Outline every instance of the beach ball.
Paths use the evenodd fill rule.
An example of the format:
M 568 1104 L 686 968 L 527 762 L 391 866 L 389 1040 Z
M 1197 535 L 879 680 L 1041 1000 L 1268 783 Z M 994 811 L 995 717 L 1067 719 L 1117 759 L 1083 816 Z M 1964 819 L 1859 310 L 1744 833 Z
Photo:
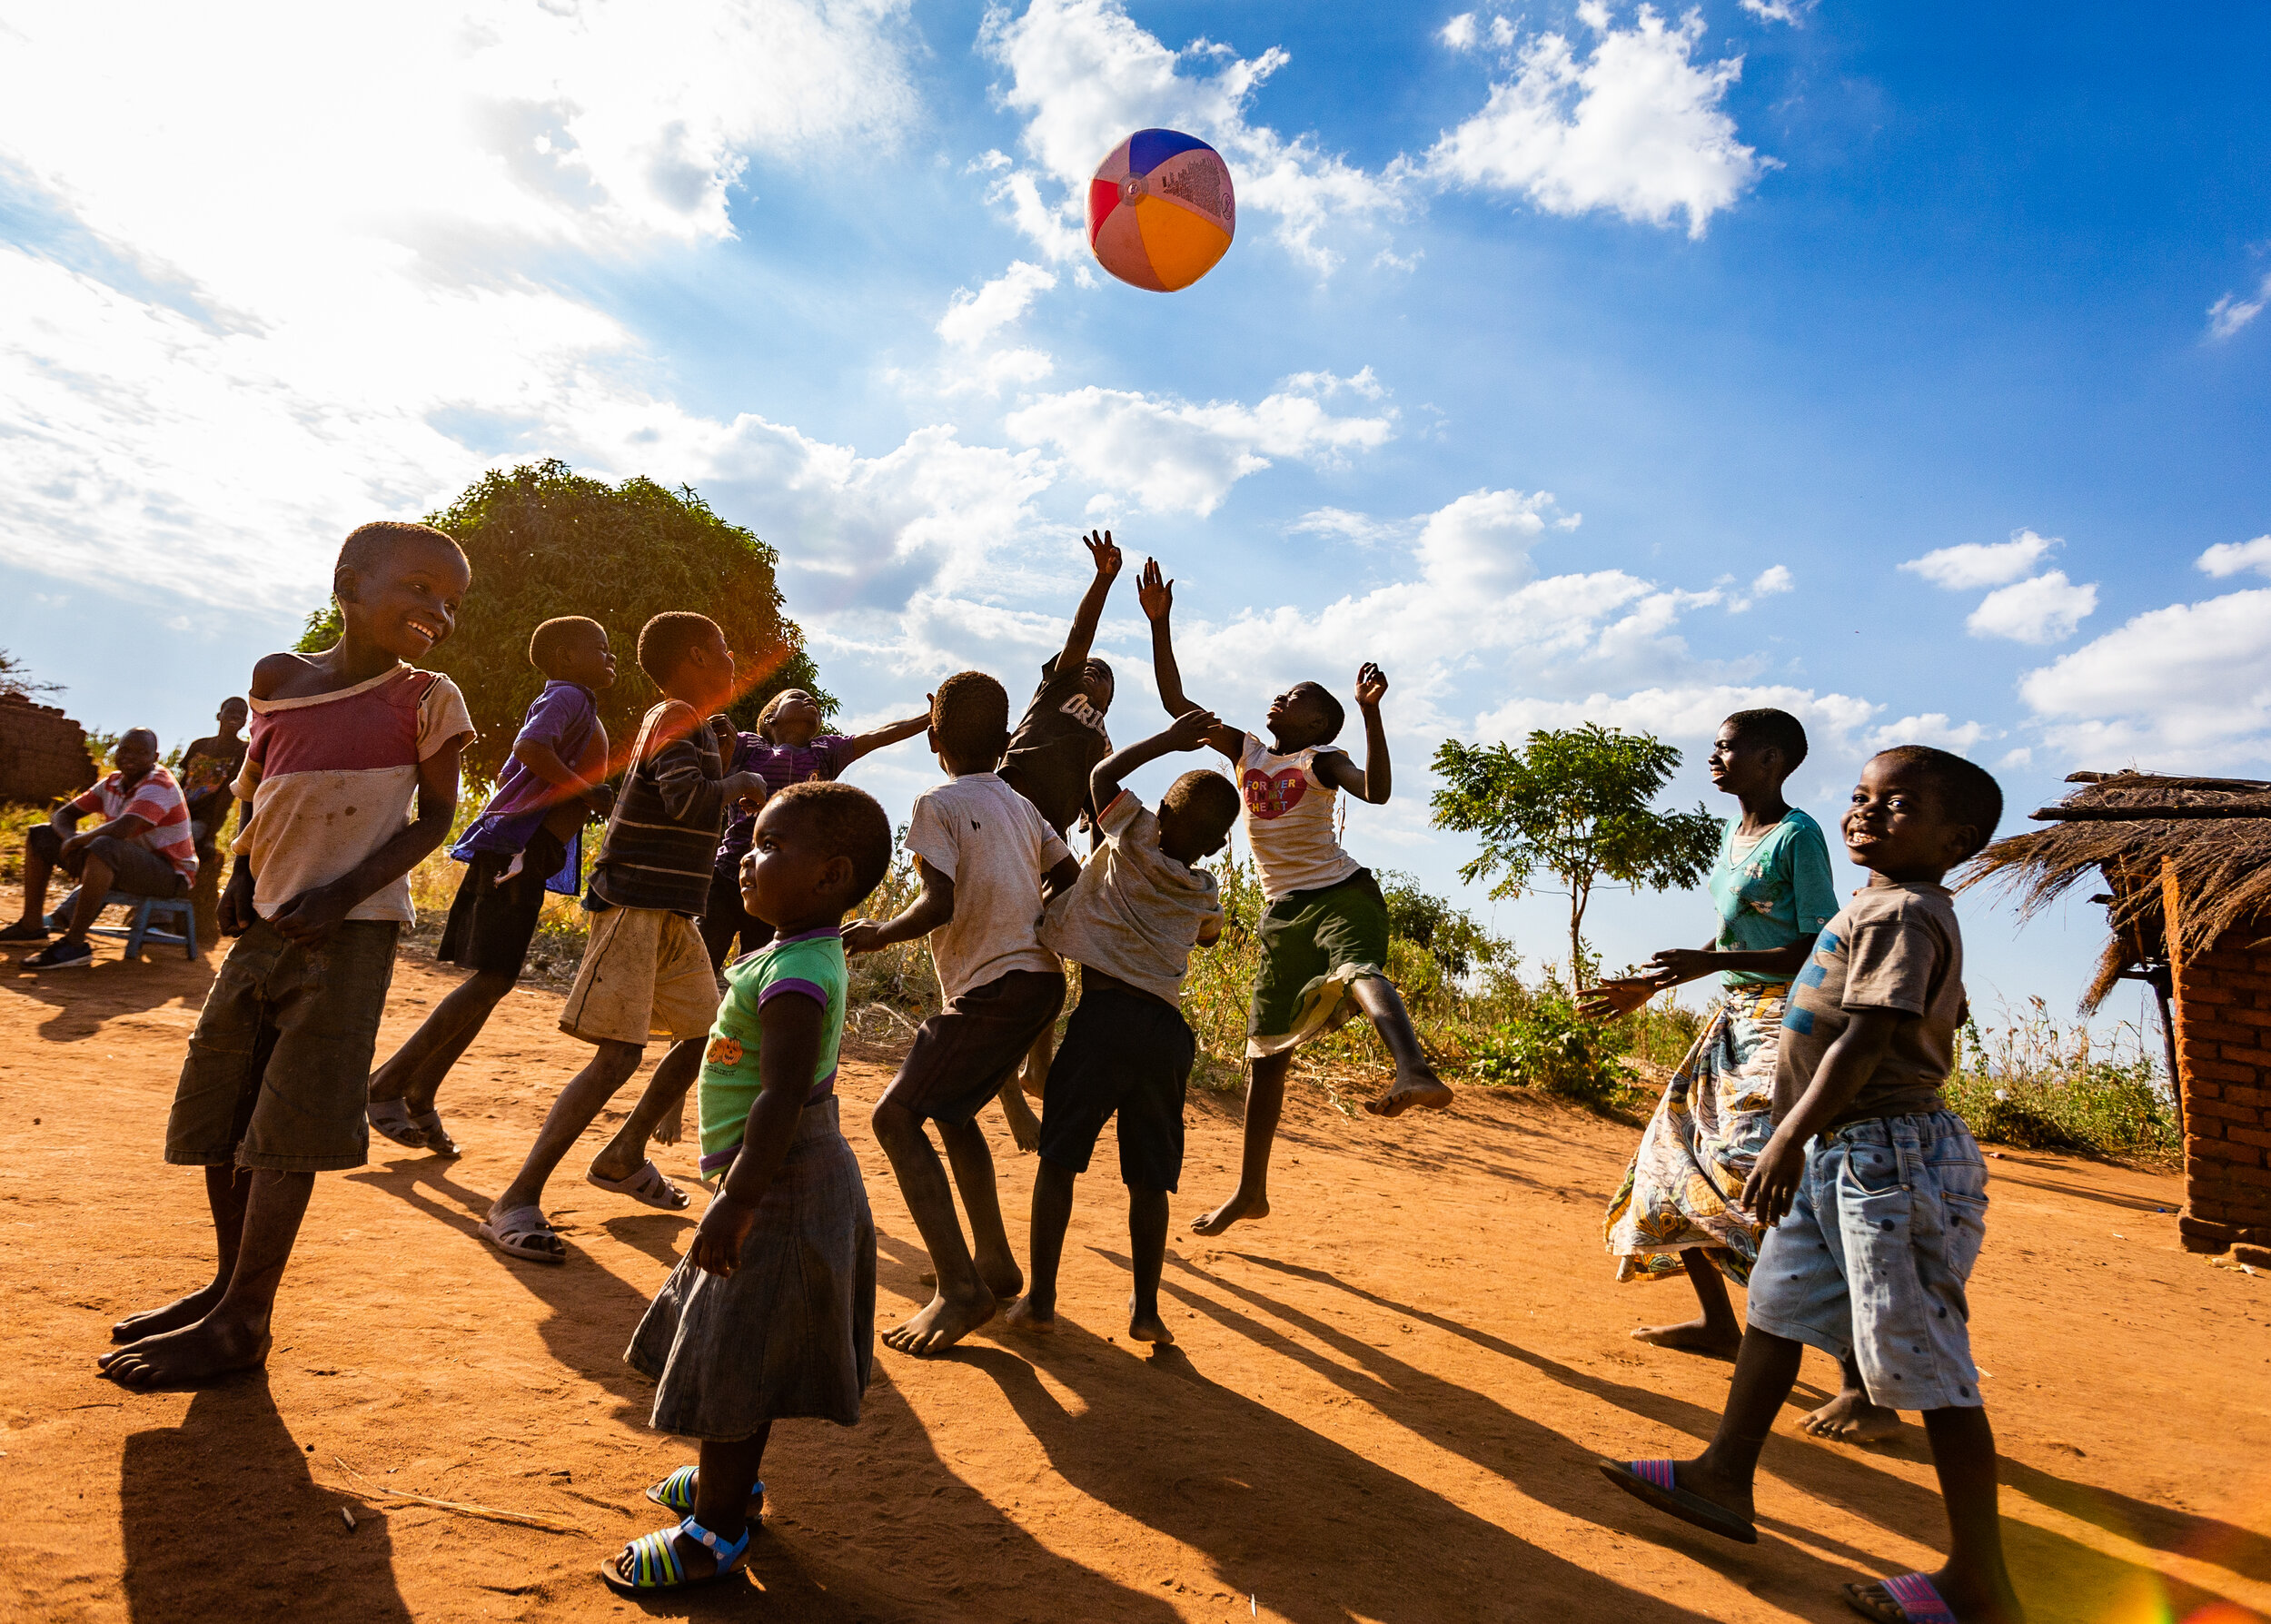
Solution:
M 1146 129 L 1134 134 L 1114 148 L 1096 171 L 1088 195 L 1088 238 L 1098 262 L 1112 275 L 1136 287 L 1165 292 L 1185 289 L 1210 271 L 1230 246 L 1235 232 L 1235 203 L 1230 172 L 1218 152 L 1196 137 L 1166 129 Z

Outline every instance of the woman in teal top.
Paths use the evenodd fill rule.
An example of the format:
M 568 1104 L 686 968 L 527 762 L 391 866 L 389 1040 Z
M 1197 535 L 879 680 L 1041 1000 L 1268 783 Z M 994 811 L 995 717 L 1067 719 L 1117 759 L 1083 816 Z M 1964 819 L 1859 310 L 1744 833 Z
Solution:
M 1685 1272 L 1701 1302 L 1701 1318 L 1634 1331 L 1635 1338 L 1661 1345 L 1731 1357 L 1743 1331 L 1721 1276 L 1746 1284 L 1762 1232 L 1739 1200 L 1757 1156 L 1771 1135 L 1770 1096 L 1786 995 L 1816 936 L 1838 908 L 1826 843 L 1817 822 L 1782 799 L 1782 784 L 1807 755 L 1804 730 L 1796 718 L 1778 709 L 1739 712 L 1721 724 L 1708 762 L 1714 787 L 1738 797 L 1743 816 L 1730 823 L 1708 885 L 1721 920 L 1711 947 L 1658 952 L 1650 973 L 1586 990 L 1584 1013 L 1597 1017 L 1633 1012 L 1657 993 L 1711 973 L 1721 975 L 1722 991 L 1696 1041 L 1664 1090 L 1603 1223 L 1620 1281 L 1661 1279 Z

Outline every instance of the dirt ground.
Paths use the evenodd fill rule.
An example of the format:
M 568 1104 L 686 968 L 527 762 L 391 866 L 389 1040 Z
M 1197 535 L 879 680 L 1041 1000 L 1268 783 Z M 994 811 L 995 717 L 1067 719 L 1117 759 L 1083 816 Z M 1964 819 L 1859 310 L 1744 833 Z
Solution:
M 1602 1480 L 1592 1457 L 1691 1452 L 1711 1429 L 1731 1367 L 1631 1342 L 1630 1326 L 1684 1310 L 1682 1287 L 1612 1285 L 1597 1223 L 1634 1131 L 1537 1101 L 1473 1090 L 1445 1117 L 1381 1124 L 1307 1101 L 1289 1110 L 1270 1220 L 1204 1243 L 1181 1225 L 1230 1186 L 1235 1104 L 1196 1102 L 1164 1302 L 1179 1342 L 1146 1352 L 1125 1340 L 1125 1216 L 1107 1148 L 1080 1192 L 1055 1340 L 983 1334 L 930 1362 L 883 1350 L 860 1425 L 783 1423 L 767 1463 L 769 1518 L 747 1579 L 643 1609 L 660 1617 L 834 1619 L 1708 1620 L 1842 1619 L 1840 1582 L 1930 1564 L 1943 1529 L 1919 1429 L 1871 1451 L 1802 1441 L 1786 1420 L 1764 1457 L 1759 1546 L 1739 1549 L 1651 1512 Z M 689 1452 L 644 1428 L 650 1391 L 619 1354 L 693 1225 L 589 1188 L 567 1166 L 550 1209 L 573 1247 L 564 1269 L 507 1262 L 471 1233 L 582 1047 L 555 1032 L 558 995 L 525 989 L 509 999 L 442 1095 L 464 1155 L 382 1154 L 359 1173 L 322 1177 L 280 1305 L 268 1373 L 196 1394 L 129 1395 L 96 1378 L 110 1322 L 205 1280 L 211 1259 L 198 1175 L 161 1164 L 164 1116 L 211 964 L 124 964 L 107 943 L 94 971 L 35 978 L 0 965 L 0 1590 L 9 1619 L 610 1619 L 638 1613 L 593 1576 L 602 1552 L 661 1520 L 640 1491 Z M 2261 1619 L 2271 1605 L 2271 1283 L 2177 1248 L 2178 1180 L 2027 1153 L 1997 1160 L 1989 1240 L 1975 1282 L 1975 1337 L 2002 1451 L 2008 1538 L 2020 1589 L 2038 1622 Z M 865 1121 L 893 1057 L 871 1049 L 844 1067 L 845 1118 L 879 1221 L 885 1323 L 919 1304 L 924 1256 Z M 450 982 L 406 958 L 381 1049 L 404 1035 Z M 544 1531 L 387 1498 L 375 1486 L 541 1516 L 575 1531 Z M 1020 1248 L 1034 1164 L 996 1132 L 1006 1205 Z M 1797 1405 L 1826 1398 L 1835 1371 L 1810 1353 Z M 666 1171 L 690 1176 L 691 1143 L 659 1152 Z

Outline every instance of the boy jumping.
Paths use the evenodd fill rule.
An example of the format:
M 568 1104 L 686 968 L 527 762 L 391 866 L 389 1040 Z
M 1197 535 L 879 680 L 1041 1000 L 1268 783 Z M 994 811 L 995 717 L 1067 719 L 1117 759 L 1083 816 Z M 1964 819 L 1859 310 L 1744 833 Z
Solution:
M 1841 1361 L 1855 1356 L 1869 1399 L 1885 1408 L 1921 1410 L 1951 1529 L 1950 1556 L 1940 1570 L 1844 1588 L 1852 1609 L 1884 1624 L 2017 1624 L 2022 1616 L 2000 1548 L 1996 1451 L 1969 1345 L 1966 1283 L 1985 1236 L 1987 1169 L 1970 1134 L 1942 1100 L 1964 1003 L 1961 935 L 1943 875 L 1988 844 L 2001 814 L 2002 794 L 1984 769 L 1943 750 L 1904 745 L 1869 759 L 1842 823 L 1846 850 L 1871 876 L 1822 930 L 1789 999 L 1773 1089 L 1775 1129 L 1743 1190 L 1742 1202 L 1768 1227 L 1750 1281 L 1746 1326 L 1726 1410 L 1711 1446 L 1696 1461 L 1601 1461 L 1611 1481 L 1657 1508 L 1731 1540 L 1755 1543 L 1751 1490 L 1760 1454 L 1810 1344 Z
M 1057 1276 L 1076 1175 L 1086 1172 L 1106 1121 L 1116 1116 L 1120 1173 L 1128 1190 L 1132 1272 L 1129 1335 L 1140 1342 L 1174 1341 L 1157 1309 L 1171 1195 L 1178 1187 L 1184 1148 L 1183 1110 L 1196 1042 L 1178 1006 L 1190 949 L 1219 938 L 1222 917 L 1216 880 L 1196 863 L 1222 848 L 1241 811 L 1238 792 L 1224 776 L 1206 769 L 1185 773 L 1168 788 L 1155 817 L 1119 781 L 1160 755 L 1198 748 L 1219 723 L 1210 713 L 1194 708 L 1155 737 L 1119 751 L 1097 766 L 1091 778 L 1102 844 L 1070 892 L 1050 905 L 1041 933 L 1042 946 L 1082 965 L 1082 995 L 1049 1073 L 1032 1208 L 1032 1277 L 1027 1295 L 1008 1311 L 1012 1322 L 1043 1331 L 1054 1329 Z
M 1268 1215 L 1267 1173 L 1294 1048 L 1331 1031 L 1359 1009 L 1371 1020 L 1393 1060 L 1395 1083 L 1365 1109 L 1382 1117 L 1446 1106 L 1453 1097 L 1425 1058 L 1399 995 L 1385 976 L 1389 929 L 1385 903 L 1374 876 L 1342 849 L 1334 829 L 1336 790 L 1379 806 L 1391 797 L 1390 761 L 1379 706 L 1389 683 L 1378 666 L 1366 662 L 1358 672 L 1356 697 L 1366 731 L 1366 760 L 1361 771 L 1344 750 L 1329 748 L 1344 722 L 1344 708 L 1323 685 L 1303 681 L 1275 697 L 1265 717 L 1271 741 L 1217 724 L 1205 740 L 1237 766 L 1248 840 L 1268 906 L 1261 920 L 1262 965 L 1250 1014 L 1246 1055 L 1251 1064 L 1239 1184 L 1229 1200 L 1191 1225 L 1199 1235 L 1216 1235 L 1238 1221 Z M 1173 717 L 1200 708 L 1185 696 L 1171 641 L 1172 582 L 1147 559 L 1139 585 L 1139 600 L 1152 628 L 1155 671 L 1163 704 Z
M 928 738 L 950 780 L 917 798 L 906 843 L 917 859 L 920 894 L 903 913 L 886 923 L 857 921 L 844 930 L 844 951 L 854 956 L 927 936 L 946 1006 L 919 1026 L 909 1053 L 873 1113 L 873 1124 L 931 1257 L 937 1284 L 933 1301 L 883 1340 L 917 1356 L 939 1352 L 994 1317 L 998 1302 L 1016 1297 L 1024 1282 L 1006 1237 L 988 1143 L 973 1118 L 1003 1087 L 1063 1004 L 1065 982 L 1060 962 L 1036 940 L 1045 900 L 1076 881 L 1080 866 L 1039 812 L 994 772 L 1008 738 L 1007 692 L 992 677 L 970 670 L 947 678 L 935 696 Z M 965 1242 L 946 1173 L 924 1129 L 925 1119 L 937 1121 L 969 1221 L 975 1249 Z
M 372 1129 L 400 1145 L 454 1156 L 458 1149 L 434 1108 L 437 1088 L 519 978 L 541 913 L 549 880 L 563 867 L 572 841 L 589 816 L 604 815 L 612 802 L 604 783 L 608 737 L 599 717 L 597 693 L 613 686 L 617 670 L 604 627 L 584 617 L 560 617 L 540 624 L 530 640 L 529 658 L 548 679 L 528 711 L 490 799 L 451 852 L 468 866 L 451 906 L 436 959 L 471 970 L 371 1079 L 367 1116 Z
M 410 666 L 450 636 L 471 575 L 465 556 L 450 536 L 421 524 L 382 522 L 361 526 L 344 540 L 332 579 L 343 627 L 339 643 L 320 654 L 272 653 L 255 665 L 250 690 L 253 730 L 235 794 L 251 809 L 233 843 L 237 862 L 219 907 L 222 930 L 237 937 L 210 992 L 189 1047 L 166 1132 L 166 1162 L 203 1167 L 220 1258 L 213 1282 L 174 1303 L 119 1322 L 112 1335 L 129 1345 L 99 1361 L 106 1374 L 128 1388 L 180 1387 L 265 1362 L 274 1297 L 319 1172 L 355 1167 L 366 1162 L 365 1087 L 401 928 L 413 917 L 406 874 L 443 841 L 452 822 L 461 750 L 474 732 L 462 696 L 450 678 Z
M 477 1232 L 509 1255 L 538 1263 L 564 1263 L 567 1247 L 540 1208 L 544 1184 L 556 1166 L 640 1065 L 650 1036 L 665 1036 L 673 1044 L 623 1124 L 592 1161 L 586 1182 L 664 1211 L 682 1211 L 691 1199 L 646 1157 L 644 1144 L 665 1115 L 676 1112 L 700 1064 L 701 1043 L 717 1011 L 719 989 L 697 926 L 709 891 L 712 860 L 728 804 L 766 796 L 765 781 L 752 774 L 722 774 L 716 738 L 705 718 L 730 701 L 735 662 L 719 627 L 699 613 L 666 611 L 641 629 L 637 652 L 640 666 L 665 697 L 646 714 L 590 881 L 586 906 L 592 916 L 587 950 L 560 1021 L 561 1030 L 595 1046 L 595 1055 L 560 1092 L 514 1181 L 497 1198 Z

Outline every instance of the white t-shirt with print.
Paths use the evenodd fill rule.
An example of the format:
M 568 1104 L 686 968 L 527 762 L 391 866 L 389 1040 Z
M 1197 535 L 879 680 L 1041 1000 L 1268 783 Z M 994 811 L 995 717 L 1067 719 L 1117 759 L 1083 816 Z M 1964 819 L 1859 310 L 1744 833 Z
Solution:
M 1123 788 L 1097 817 L 1105 843 L 1083 868 L 1079 883 L 1050 902 L 1041 931 L 1041 944 L 1055 954 L 1117 978 L 1172 1004 L 1177 1003 L 1191 949 L 1209 921 L 1222 917 L 1216 879 L 1206 869 L 1189 866 L 1161 851 L 1159 821 L 1133 793 Z
M 1311 748 L 1284 755 L 1274 753 L 1256 735 L 1246 733 L 1237 765 L 1245 827 L 1265 896 L 1273 902 L 1293 892 L 1312 890 L 1336 885 L 1358 873 L 1363 867 L 1340 847 L 1334 827 L 1337 787 L 1314 770 L 1319 756 L 1346 754 L 1329 748 Z
M 1035 807 L 992 772 L 964 775 L 924 792 L 914 804 L 907 847 L 955 883 L 954 917 L 927 938 L 946 1001 L 1015 970 L 1060 972 L 1058 958 L 1039 945 L 1037 934 L 1043 912 L 1042 879 L 1071 852 Z

